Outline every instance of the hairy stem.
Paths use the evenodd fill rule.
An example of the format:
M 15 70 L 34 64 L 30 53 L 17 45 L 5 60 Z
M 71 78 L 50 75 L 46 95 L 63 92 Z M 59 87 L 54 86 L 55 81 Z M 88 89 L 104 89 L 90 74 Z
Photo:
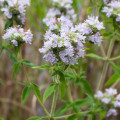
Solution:
M 103 57 L 107 57 L 106 56 L 102 43 L 100 46 L 100 49 L 102 53 Z
M 111 87 L 111 88 L 115 88 L 118 84 L 120 81 L 120 79 L 118 79 Z
M 54 115 L 55 109 L 57 101 L 57 90 L 54 92 L 52 105 L 51 110 L 51 119 Z
M 67 87 L 67 92 L 68 98 L 70 102 L 73 102 L 73 100 L 71 92 L 70 86 Z
M 118 57 L 111 58 L 110 61 L 112 61 L 120 59 L 120 56 L 116 56 Z
M 108 68 L 109 64 L 109 60 L 114 46 L 115 39 L 112 39 L 110 43 L 107 55 L 107 58 L 104 64 L 103 70 L 101 76 L 97 87 L 97 91 L 102 89 L 103 85 L 106 75 Z

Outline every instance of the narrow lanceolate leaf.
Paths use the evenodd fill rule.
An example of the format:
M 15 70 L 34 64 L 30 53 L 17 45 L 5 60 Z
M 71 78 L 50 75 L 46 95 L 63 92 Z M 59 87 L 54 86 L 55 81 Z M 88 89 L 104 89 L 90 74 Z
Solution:
M 33 67 L 37 66 L 36 65 L 32 63 L 28 60 L 24 59 L 23 63 L 27 66 Z
M 49 117 L 32 117 L 30 118 L 26 119 L 28 120 L 40 120 L 48 118 Z
M 86 80 L 80 80 L 80 81 L 83 86 L 85 90 L 87 95 L 91 96 L 93 99 L 94 94 L 93 96 L 93 91 L 88 81 Z
M 90 105 L 91 105 L 91 99 L 89 98 L 83 98 L 85 99 L 80 99 L 68 104 L 63 106 L 56 111 L 55 116 L 56 117 L 62 115 L 68 111 L 73 109 L 73 105 L 74 106 L 78 109 L 82 108 L 80 107 L 84 107 Z
M 38 100 L 42 102 L 41 94 L 39 88 L 39 86 L 35 85 L 37 84 L 31 83 L 31 87 L 32 87 L 34 93 Z
M 97 55 L 93 53 L 89 53 L 91 54 L 88 54 L 85 56 L 90 57 L 95 59 L 99 59 L 104 60 L 104 58 Z
M 48 69 L 52 69 L 52 67 L 48 65 L 41 65 L 43 66 L 38 66 L 32 67 L 33 69 L 44 70 Z
M 21 63 L 19 62 L 18 62 L 14 64 L 13 69 L 13 73 L 12 78 L 14 79 L 16 74 L 19 69 Z
M 59 85 L 60 97 L 61 100 L 65 95 L 66 91 L 66 86 L 62 83 L 60 84 Z
M 120 75 L 119 75 L 115 73 L 115 74 L 111 76 L 109 80 L 107 81 L 105 85 L 106 87 L 111 85 L 119 79 L 120 79 Z
M 77 114 L 74 114 L 70 116 L 65 120 L 76 120 L 77 116 Z
M 120 75 L 120 67 L 116 65 L 112 62 L 111 61 L 111 65 L 114 71 L 119 75 Z
M 31 87 L 26 87 L 23 89 L 22 96 L 22 103 L 23 105 L 26 101 L 31 92 Z
M 51 84 L 45 91 L 43 97 L 43 104 L 49 96 L 57 89 L 57 85 L 53 84 Z

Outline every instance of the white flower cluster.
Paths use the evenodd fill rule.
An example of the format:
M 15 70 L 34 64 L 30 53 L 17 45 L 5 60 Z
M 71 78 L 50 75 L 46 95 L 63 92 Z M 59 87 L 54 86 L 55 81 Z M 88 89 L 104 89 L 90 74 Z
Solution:
M 27 43 L 31 44 L 33 36 L 33 35 L 30 30 L 26 30 L 26 31 L 22 28 L 18 26 L 14 27 L 12 27 L 6 30 L 6 32 L 3 36 L 3 39 L 8 41 L 12 43 L 13 43 L 14 46 L 17 46 L 23 43 Z
M 114 108 L 120 108 L 120 94 L 117 94 L 117 90 L 116 89 L 108 88 L 110 89 L 106 89 L 105 92 L 106 93 L 104 93 L 100 91 L 99 91 L 95 94 L 95 98 L 96 98 L 102 102 L 103 103 L 107 105 L 109 105 L 109 108 L 111 105 L 111 109 L 108 111 L 107 116 L 108 117 L 112 115 L 116 116 L 117 114 L 117 110 Z
M 76 26 L 76 30 L 77 30 L 81 33 L 86 36 L 87 40 L 90 41 L 95 44 L 100 45 L 102 41 L 102 36 L 100 34 L 101 30 L 104 29 L 103 22 L 100 22 L 98 19 L 98 15 L 97 17 L 93 16 L 93 17 L 88 16 L 88 17 L 87 21 L 86 19 L 84 23 L 77 25 Z
M 69 64 L 69 63 L 73 64 L 77 63 L 77 62 L 80 57 L 84 57 L 84 46 L 85 40 L 88 40 L 94 43 L 99 45 L 101 43 L 102 39 L 102 38 L 100 35 L 100 30 L 103 29 L 104 29 L 103 24 L 102 22 L 99 22 L 98 17 L 89 17 L 84 23 L 74 26 L 72 22 L 64 16 L 62 16 L 59 18 L 52 19 L 54 20 L 53 23 L 55 22 L 54 27 L 52 26 L 54 29 L 51 29 L 51 26 L 50 29 L 46 32 L 45 36 L 45 40 L 46 40 L 42 49 L 39 49 L 40 52 L 44 54 L 44 59 L 46 59 L 46 61 L 50 61 L 52 65 L 60 61 L 64 62 L 65 64 Z
M 105 5 L 106 4 L 102 11 L 102 12 L 106 13 L 106 16 L 109 17 L 114 17 L 118 23 L 119 21 L 120 23 L 120 1 L 112 0 L 104 0 Z
M 0 0 L 0 4 L 2 8 L 1 9 L 2 12 L 4 12 L 4 15 L 9 19 L 13 19 L 11 18 L 16 17 L 21 20 L 21 22 L 23 25 L 25 21 L 25 17 L 26 7 L 29 6 L 30 6 L 30 0 Z
M 56 29 L 56 23 L 55 19 L 57 18 L 61 18 L 59 17 L 64 16 L 69 19 L 73 21 L 74 23 L 76 20 L 76 15 L 74 10 L 71 5 L 72 4 L 72 0 L 53 0 L 53 3 L 54 7 L 49 10 L 47 14 L 45 19 L 43 20 L 45 24 L 53 30 L 54 29 Z

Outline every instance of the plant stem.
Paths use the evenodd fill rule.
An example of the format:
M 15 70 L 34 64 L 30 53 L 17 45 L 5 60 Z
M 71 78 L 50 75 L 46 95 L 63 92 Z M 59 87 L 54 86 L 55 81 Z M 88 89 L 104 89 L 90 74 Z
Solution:
M 114 61 L 115 60 L 120 59 L 120 56 L 116 56 L 118 57 L 111 58 L 110 61 Z
M 67 87 L 67 92 L 68 98 L 70 102 L 73 102 L 73 100 L 71 92 L 70 86 Z
M 118 84 L 120 81 L 120 79 L 118 79 L 111 87 L 111 88 L 115 88 Z
M 88 117 L 88 120 L 92 120 L 92 116 L 90 114 Z
M 106 75 L 108 69 L 109 63 L 109 59 L 111 55 L 114 45 L 115 39 L 112 39 L 110 43 L 107 55 L 107 58 L 104 64 L 103 70 L 101 76 L 97 87 L 97 91 L 102 89 L 103 85 Z
M 52 105 L 51 110 L 51 115 L 50 113 L 51 117 L 51 119 L 54 115 L 55 109 L 57 101 L 57 90 L 54 92 Z
M 69 117 L 73 115 L 74 115 L 74 113 L 72 114 L 67 115 L 56 117 L 53 118 L 55 119 L 64 119 Z M 89 111 L 85 111 L 87 112 L 80 112 L 76 114 L 78 115 L 85 115 L 89 113 Z
M 50 115 L 41 101 L 37 96 L 34 91 L 33 89 L 33 91 L 34 93 L 41 106 L 48 117 L 50 117 Z M 30 85 L 31 84 L 29 80 L 28 75 L 25 68 L 24 64 L 22 63 L 23 70 L 26 77 L 27 81 L 29 84 Z M 20 53 L 21 57 L 21 61 L 22 59 L 22 55 Z
M 101 43 L 100 47 L 103 57 L 106 57 L 106 55 L 102 44 Z

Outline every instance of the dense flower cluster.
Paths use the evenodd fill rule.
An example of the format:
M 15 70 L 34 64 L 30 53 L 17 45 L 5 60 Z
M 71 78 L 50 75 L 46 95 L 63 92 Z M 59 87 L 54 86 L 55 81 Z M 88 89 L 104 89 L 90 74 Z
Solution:
M 64 16 L 59 17 L 61 18 L 57 18 L 53 20 L 56 22 L 54 27 L 52 26 L 55 29 L 51 29 L 51 26 L 50 29 L 46 32 L 45 36 L 45 40 L 46 40 L 42 49 L 39 49 L 40 52 L 44 54 L 44 59 L 46 59 L 46 61 L 50 61 L 52 65 L 53 64 L 58 63 L 56 62 L 61 61 L 67 64 L 71 63 L 72 64 L 77 63 L 77 62 L 80 57 L 84 57 L 84 46 L 85 40 L 88 40 L 94 43 L 99 45 L 101 43 L 102 39 L 102 38 L 100 35 L 100 30 L 103 29 L 104 29 L 103 24 L 102 22 L 99 22 L 98 17 L 89 17 L 84 23 L 74 26 L 71 20 L 68 19 Z
M 12 18 L 17 16 L 17 19 L 19 19 L 23 25 L 25 21 L 25 17 L 26 7 L 29 6 L 30 6 L 30 0 L 0 0 L 0 4 L 2 8 L 1 9 L 2 13 L 3 11 L 5 15 L 8 19 L 12 19 Z
M 106 13 L 106 16 L 109 17 L 114 17 L 118 23 L 119 21 L 120 23 L 120 1 L 112 0 L 104 0 L 105 5 L 106 4 L 102 11 L 102 12 Z
M 108 106 L 112 108 L 108 110 L 107 117 L 111 116 L 112 115 L 116 116 L 117 114 L 117 110 L 114 108 L 120 108 L 120 94 L 117 94 L 117 90 L 116 89 L 108 88 L 110 89 L 106 89 L 105 92 L 106 93 L 104 93 L 100 91 L 99 91 L 95 94 L 95 98 L 96 98 L 102 102 L 104 104 L 108 105 Z
M 13 43 L 14 46 L 17 46 L 23 43 L 27 43 L 31 44 L 33 36 L 33 35 L 30 30 L 26 30 L 26 31 L 22 28 L 18 26 L 14 27 L 12 27 L 6 30 L 6 32 L 3 36 L 3 39 L 8 41 L 12 43 Z
M 96 18 L 95 16 L 91 17 L 89 16 L 87 20 L 85 20 L 85 22 L 81 24 L 77 25 L 76 26 L 76 30 L 78 31 L 85 36 L 86 36 L 87 40 L 90 41 L 95 44 L 100 45 L 100 44 L 102 40 L 102 36 L 100 34 L 101 30 L 104 29 L 103 23 L 98 20 L 98 15 Z
M 48 27 L 53 30 L 54 28 L 55 30 L 57 26 L 56 25 L 56 20 L 54 19 L 59 18 L 62 16 L 63 16 L 73 21 L 73 22 L 76 21 L 76 15 L 74 9 L 73 9 L 71 4 L 72 4 L 73 1 L 71 0 L 52 0 L 53 2 L 54 7 L 49 10 L 47 14 L 45 19 L 43 20 Z

